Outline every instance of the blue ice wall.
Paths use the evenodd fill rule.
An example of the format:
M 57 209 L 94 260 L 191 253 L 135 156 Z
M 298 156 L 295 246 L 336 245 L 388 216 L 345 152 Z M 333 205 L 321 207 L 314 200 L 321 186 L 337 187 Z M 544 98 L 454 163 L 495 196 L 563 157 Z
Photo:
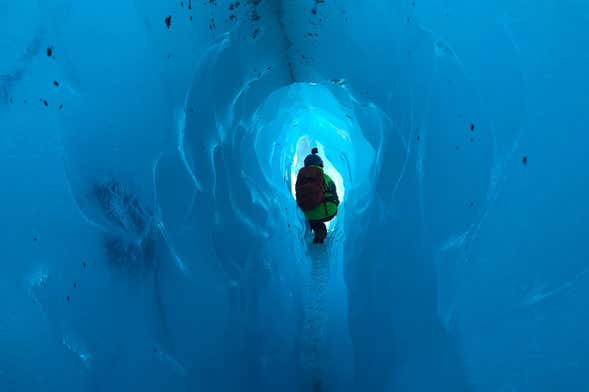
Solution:
M 1 225 L 0 382 L 1 391 L 470 391 L 527 391 L 586 390 L 589 346 L 587 222 L 588 170 L 586 124 L 589 81 L 589 5 L 573 0 L 533 2 L 517 0 L 486 3 L 460 0 L 353 1 L 349 0 L 137 1 L 128 0 L 19 2 L 0 0 L 0 209 Z M 291 195 L 291 170 L 314 144 L 340 174 L 347 191 L 325 246 L 312 246 L 309 230 Z

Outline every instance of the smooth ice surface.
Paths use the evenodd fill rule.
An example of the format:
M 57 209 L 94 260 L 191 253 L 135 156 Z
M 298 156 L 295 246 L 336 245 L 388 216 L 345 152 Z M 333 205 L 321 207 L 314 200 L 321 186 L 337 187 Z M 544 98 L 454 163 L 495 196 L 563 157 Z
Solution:
M 589 319 L 588 184 L 589 4 L 581 0 L 510 1 L 422 0 L 176 0 L 30 1 L 0 0 L 0 255 L 0 391 L 432 391 L 578 391 L 588 389 Z M 315 246 L 291 194 L 293 174 L 312 146 L 317 146 L 345 195 L 325 246 Z

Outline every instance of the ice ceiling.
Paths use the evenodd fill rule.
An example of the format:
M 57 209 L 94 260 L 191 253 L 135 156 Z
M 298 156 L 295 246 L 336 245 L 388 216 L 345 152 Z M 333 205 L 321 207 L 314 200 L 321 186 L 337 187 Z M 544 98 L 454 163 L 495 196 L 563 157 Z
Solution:
M 0 1 L 0 215 L 2 219 L 0 293 L 0 390 L 5 391 L 529 391 L 582 390 L 587 388 L 589 342 L 588 227 L 588 121 L 589 5 L 581 1 L 351 0 L 192 0 Z M 291 195 L 292 175 L 312 146 L 317 146 L 346 196 L 325 246 L 312 246 L 306 224 Z

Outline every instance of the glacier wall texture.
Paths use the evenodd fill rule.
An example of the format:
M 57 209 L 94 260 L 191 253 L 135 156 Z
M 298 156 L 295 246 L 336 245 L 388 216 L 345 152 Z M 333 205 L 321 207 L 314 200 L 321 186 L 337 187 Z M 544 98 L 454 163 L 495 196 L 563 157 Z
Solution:
M 589 341 L 587 222 L 588 168 L 586 127 L 589 80 L 589 5 L 577 0 L 550 1 L 372 0 L 174 0 L 146 1 L 132 0 L 19 2 L 0 0 L 0 200 L 2 264 L 0 278 L 0 386 L 3 391 L 366 391 L 530 391 L 583 390 L 587 385 Z M 325 247 L 311 246 L 307 226 L 291 195 L 292 173 L 314 144 L 345 184 L 344 200 Z

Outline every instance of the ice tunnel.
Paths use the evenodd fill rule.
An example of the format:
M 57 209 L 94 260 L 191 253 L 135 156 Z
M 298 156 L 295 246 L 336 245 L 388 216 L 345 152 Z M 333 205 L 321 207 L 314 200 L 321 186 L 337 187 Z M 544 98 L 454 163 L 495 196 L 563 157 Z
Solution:
M 585 243 L 588 233 L 589 159 L 586 126 L 589 115 L 589 4 L 576 0 L 515 1 L 413 0 L 191 0 L 0 1 L 0 208 L 1 226 L 0 321 L 0 391 L 266 391 L 321 392 L 464 391 L 581 391 L 589 388 L 589 255 Z M 308 226 L 292 195 L 296 174 L 312 147 L 316 147 L 343 200 L 323 245 L 313 244 Z

